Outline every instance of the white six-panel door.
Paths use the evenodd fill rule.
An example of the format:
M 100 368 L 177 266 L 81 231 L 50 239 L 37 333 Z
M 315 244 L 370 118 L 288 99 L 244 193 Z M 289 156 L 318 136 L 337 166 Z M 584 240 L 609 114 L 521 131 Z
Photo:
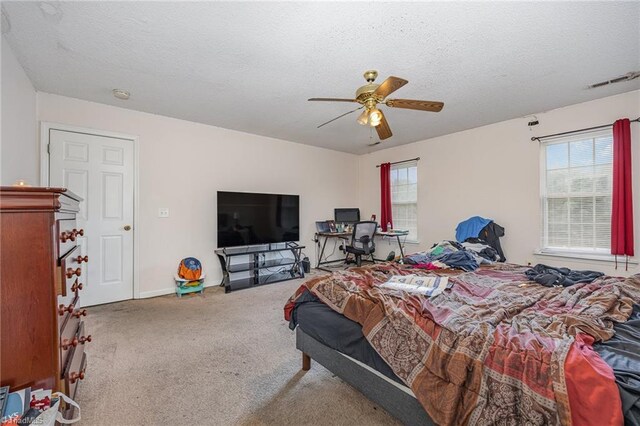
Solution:
M 49 135 L 49 185 L 55 187 L 65 187 L 83 198 L 77 218 L 77 226 L 85 230 L 84 237 L 79 237 L 78 244 L 82 246 L 82 255 L 89 255 L 89 261 L 86 265 L 80 280 L 83 284 L 80 301 L 83 306 L 95 305 L 133 298 L 133 255 L 134 181 L 134 152 L 133 141 L 109 137 L 51 129 Z

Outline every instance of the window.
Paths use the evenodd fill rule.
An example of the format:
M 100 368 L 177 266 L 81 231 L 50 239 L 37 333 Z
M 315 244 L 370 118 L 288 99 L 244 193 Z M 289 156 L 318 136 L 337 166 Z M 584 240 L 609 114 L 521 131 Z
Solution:
M 409 230 L 407 241 L 418 241 L 417 224 L 417 162 L 413 161 L 392 166 L 391 173 L 392 212 L 393 222 L 394 229 Z
M 583 133 L 560 139 L 554 139 L 543 143 L 541 181 L 543 215 L 542 240 L 542 251 L 561 251 L 590 254 L 610 254 L 612 192 L 613 146 L 612 131 L 607 131 Z

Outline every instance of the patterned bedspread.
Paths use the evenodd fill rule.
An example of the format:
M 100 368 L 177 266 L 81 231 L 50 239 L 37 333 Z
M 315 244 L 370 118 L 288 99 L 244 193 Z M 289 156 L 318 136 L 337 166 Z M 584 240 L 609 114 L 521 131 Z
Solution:
M 611 369 L 592 349 L 593 342 L 609 339 L 613 334 L 613 323 L 626 321 L 632 311 L 633 304 L 640 302 L 640 274 L 626 279 L 603 277 L 589 284 L 578 284 L 565 288 L 548 288 L 529 281 L 524 274 L 525 267 L 505 264 L 450 276 L 453 288 L 433 298 L 378 288 L 391 275 L 418 273 L 428 275 L 434 272 L 418 272 L 390 264 L 378 264 L 309 279 L 291 298 L 285 307 L 285 317 L 289 317 L 298 297 L 306 287 L 331 308 L 362 325 L 364 334 L 373 347 L 414 393 L 434 421 L 442 425 L 467 424 L 476 425 L 499 424 L 527 425 L 562 424 L 622 425 L 623 420 L 619 395 Z

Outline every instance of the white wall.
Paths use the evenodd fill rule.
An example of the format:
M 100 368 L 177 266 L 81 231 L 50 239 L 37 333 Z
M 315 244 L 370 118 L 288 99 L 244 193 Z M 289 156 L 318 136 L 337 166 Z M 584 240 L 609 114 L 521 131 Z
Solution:
M 203 261 L 210 283 L 219 282 L 221 276 L 219 264 L 213 252 L 216 247 L 216 190 L 228 190 L 300 194 L 301 243 L 307 246 L 306 253 L 313 259 L 315 250 L 311 239 L 315 230 L 315 220 L 333 217 L 333 207 L 354 205 L 357 188 L 357 156 L 176 119 L 38 92 L 38 120 L 135 135 L 139 136 L 139 169 L 140 203 L 138 229 L 140 288 L 142 297 L 173 291 L 172 277 L 180 259 L 192 255 Z M 162 219 L 157 217 L 158 207 L 170 207 L 170 218 Z
M 553 258 L 532 255 L 539 248 L 541 223 L 539 190 L 540 144 L 529 139 L 533 136 L 538 136 L 606 124 L 624 117 L 634 119 L 640 116 L 640 90 L 537 114 L 540 124 L 530 131 L 527 125 L 528 119 L 516 119 L 359 156 L 359 202 L 364 218 L 380 211 L 379 170 L 375 166 L 383 162 L 392 162 L 421 156 L 418 165 L 419 193 L 419 245 L 409 245 L 408 252 L 423 249 L 442 239 L 455 239 L 455 227 L 460 221 L 475 215 L 491 218 L 506 228 L 506 236 L 501 240 L 508 261 L 524 264 L 544 263 L 585 269 L 591 268 L 612 274 L 624 275 L 624 267 L 614 271 L 610 263 Z M 640 124 L 632 123 L 634 201 L 640 196 Z M 636 248 L 640 251 L 640 205 L 635 201 Z M 629 272 L 639 272 L 635 264 Z
M 37 185 L 39 181 L 39 162 L 37 150 L 36 92 L 31 82 L 18 62 L 6 40 L 2 36 L 1 57 L 1 141 L 0 154 L 1 160 L 0 185 L 10 185 L 19 179 L 23 179 L 32 185 Z
M 625 275 L 623 270 L 614 271 L 610 263 L 552 258 L 533 255 L 540 242 L 539 143 L 530 141 L 530 137 L 608 123 L 622 117 L 637 118 L 640 114 L 640 90 L 538 114 L 540 125 L 529 131 L 525 119 L 511 120 L 361 156 L 357 156 L 150 114 L 43 93 L 36 93 L 3 40 L 2 67 L 2 184 L 10 184 L 19 177 L 38 184 L 38 147 L 35 134 L 35 113 L 37 104 L 37 120 L 130 134 L 139 136 L 140 154 L 139 269 L 141 273 L 140 289 L 142 297 L 161 294 L 172 289 L 171 277 L 180 258 L 193 255 L 203 260 L 212 283 L 220 278 L 219 266 L 213 252 L 216 242 L 216 190 L 234 190 L 301 194 L 301 243 L 307 245 L 306 253 L 313 259 L 316 250 L 311 240 L 315 220 L 333 217 L 333 207 L 360 205 L 363 218 L 379 211 L 379 179 L 376 164 L 419 156 L 419 245 L 408 245 L 407 252 L 423 249 L 442 239 L 452 239 L 457 222 L 475 214 L 492 218 L 505 227 L 507 233 L 502 242 L 509 261 L 519 263 L 543 263 L 601 270 L 607 273 Z M 640 192 L 639 124 L 633 123 L 632 128 L 635 200 Z M 157 218 L 158 207 L 170 207 L 170 219 Z M 640 206 L 635 202 L 636 236 L 640 231 Z M 380 258 L 393 247 L 379 244 Z M 636 264 L 628 272 L 640 271 Z

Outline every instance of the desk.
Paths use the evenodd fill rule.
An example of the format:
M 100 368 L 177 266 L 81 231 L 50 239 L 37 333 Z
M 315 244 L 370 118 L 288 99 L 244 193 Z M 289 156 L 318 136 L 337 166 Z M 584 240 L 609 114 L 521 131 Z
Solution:
M 324 239 L 320 253 L 320 255 L 317 260 L 316 269 L 328 270 L 320 267 L 323 265 L 341 262 L 344 262 L 344 259 L 328 260 L 323 260 L 326 245 L 329 239 L 336 238 L 345 240 L 346 244 L 351 237 L 353 232 L 338 232 L 326 233 L 316 233 L 316 237 L 319 239 Z M 376 232 L 375 236 L 383 238 L 395 238 L 399 247 L 401 262 L 404 257 L 403 245 L 400 238 L 408 235 L 409 231 L 401 231 L 388 231 L 384 232 L 380 231 Z M 378 261 L 385 261 L 382 259 L 374 259 Z
M 323 265 L 335 263 L 340 262 L 344 262 L 344 259 L 328 260 L 323 261 L 324 254 L 327 242 L 330 239 L 336 238 L 345 240 L 346 243 L 353 233 L 349 232 L 331 232 L 327 233 L 323 232 L 318 232 L 320 233 L 316 233 L 316 237 L 320 242 L 320 239 L 324 239 L 321 250 L 320 255 L 317 260 L 315 269 L 321 269 L 330 272 L 330 271 L 320 267 Z

